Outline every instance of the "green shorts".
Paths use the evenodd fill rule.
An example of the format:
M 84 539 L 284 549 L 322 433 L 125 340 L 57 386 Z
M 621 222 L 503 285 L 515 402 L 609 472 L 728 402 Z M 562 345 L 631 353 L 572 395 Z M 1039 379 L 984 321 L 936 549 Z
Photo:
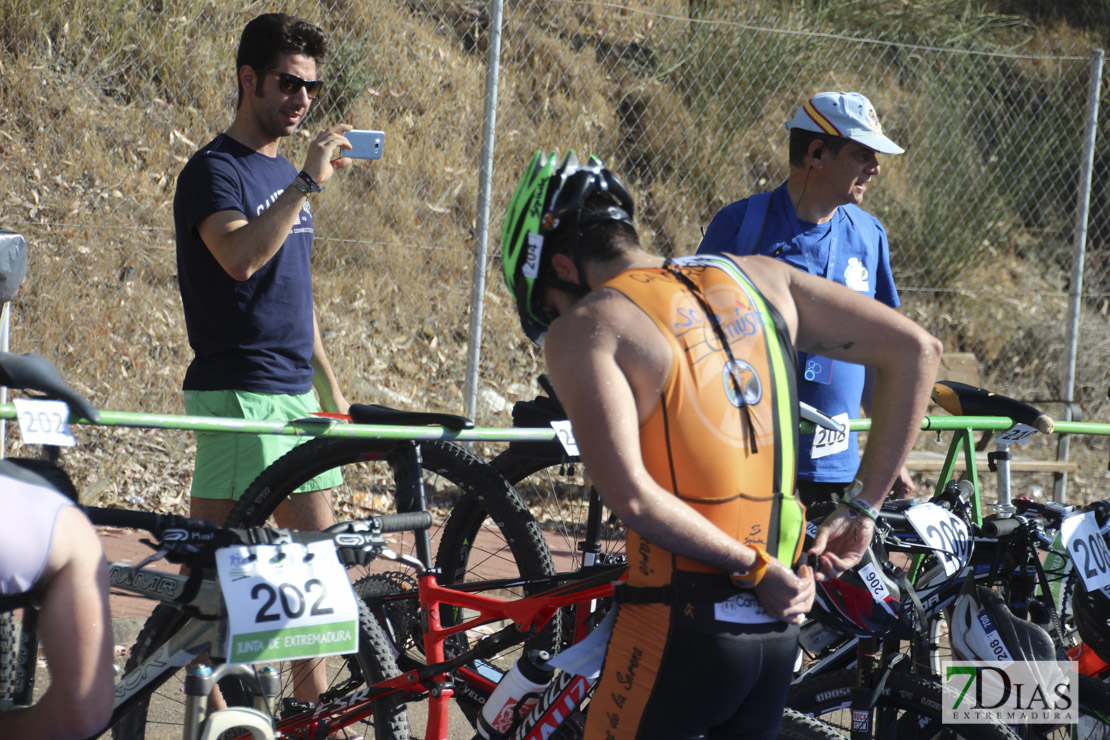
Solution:
M 208 499 L 238 499 L 261 471 L 294 447 L 312 438 L 265 434 L 256 435 L 239 433 L 197 432 L 197 449 L 190 496 Z M 185 408 L 188 415 L 215 416 L 254 420 L 290 420 L 306 417 L 321 409 L 312 390 L 299 396 L 222 390 L 218 391 L 185 391 Z M 297 489 L 297 493 L 333 488 L 343 482 L 340 469 L 333 469 L 318 476 Z

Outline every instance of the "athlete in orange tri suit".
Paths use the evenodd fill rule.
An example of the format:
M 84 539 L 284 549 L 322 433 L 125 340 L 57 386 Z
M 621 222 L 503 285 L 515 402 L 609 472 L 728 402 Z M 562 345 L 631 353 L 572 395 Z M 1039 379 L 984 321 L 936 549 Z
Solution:
M 939 342 L 911 321 L 876 302 L 767 258 L 694 257 L 665 260 L 640 248 L 632 222 L 633 204 L 623 185 L 594 158 L 583 167 L 571 153 L 561 165 L 539 152 L 523 177 L 506 216 L 502 244 L 505 275 L 526 333 L 537 342 L 546 333 L 545 354 L 551 379 L 573 425 L 584 462 L 603 500 L 629 527 L 629 582 L 618 590 L 618 612 L 599 683 L 588 713 L 587 738 L 638 738 L 775 737 L 796 652 L 797 627 L 812 603 L 814 570 L 799 563 L 803 510 L 793 495 L 797 422 L 793 359 L 799 350 L 871 366 L 877 371 L 873 425 L 852 500 L 826 519 L 809 554 L 819 560 L 818 578 L 832 578 L 858 561 L 874 530 L 869 514 L 882 500 L 912 444 L 926 406 L 941 350 Z

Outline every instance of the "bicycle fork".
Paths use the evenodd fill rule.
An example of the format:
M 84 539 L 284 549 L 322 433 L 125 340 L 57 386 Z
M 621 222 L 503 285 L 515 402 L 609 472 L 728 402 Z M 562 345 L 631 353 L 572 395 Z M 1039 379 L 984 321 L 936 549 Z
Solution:
M 856 687 L 851 694 L 851 722 L 850 735 L 853 740 L 869 740 L 873 739 L 877 719 L 881 727 L 894 718 L 886 715 L 887 710 L 876 710 L 876 705 L 890 675 L 899 661 L 906 657 L 900 653 L 886 654 L 881 648 L 881 641 L 878 637 L 859 638 L 857 649 L 857 676 Z

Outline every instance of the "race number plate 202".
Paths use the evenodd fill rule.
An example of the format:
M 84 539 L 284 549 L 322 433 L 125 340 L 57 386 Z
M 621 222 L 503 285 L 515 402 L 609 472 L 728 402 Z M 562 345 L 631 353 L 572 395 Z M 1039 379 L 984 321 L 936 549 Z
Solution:
M 221 549 L 216 553 L 219 578 L 229 617 L 227 662 L 237 664 L 295 659 L 356 652 L 358 644 L 358 608 L 352 588 L 331 540 L 308 545 L 238 546 Z
M 76 440 L 68 426 L 69 409 L 65 401 L 55 400 L 17 398 L 12 401 L 16 409 L 22 444 L 65 446 L 75 446 Z

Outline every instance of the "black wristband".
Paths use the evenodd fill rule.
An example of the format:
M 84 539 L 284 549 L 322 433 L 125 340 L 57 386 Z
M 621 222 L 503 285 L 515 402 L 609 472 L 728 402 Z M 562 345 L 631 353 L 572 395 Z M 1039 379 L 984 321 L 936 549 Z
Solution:
M 303 181 L 300 177 L 294 179 L 292 184 L 299 192 L 307 198 L 313 193 L 308 184 Z
M 304 189 L 299 188 L 304 194 L 322 192 L 324 187 L 316 183 L 314 179 L 303 170 L 298 173 L 297 179 L 302 180 L 309 190 L 305 191 Z

